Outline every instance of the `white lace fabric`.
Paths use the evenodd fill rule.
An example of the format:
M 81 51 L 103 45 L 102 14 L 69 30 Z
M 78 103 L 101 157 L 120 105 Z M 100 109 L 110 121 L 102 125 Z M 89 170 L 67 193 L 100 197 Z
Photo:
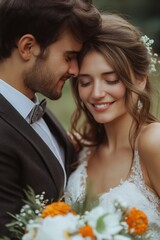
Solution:
M 134 156 L 134 160 L 129 177 L 125 181 L 121 181 L 119 185 L 111 189 L 107 192 L 100 194 L 99 199 L 100 204 L 107 210 L 111 210 L 113 207 L 113 203 L 117 198 L 123 200 L 128 203 L 132 207 L 134 207 L 141 210 L 145 212 L 149 220 L 149 224 L 153 225 L 154 227 L 150 229 L 151 239 L 156 240 L 160 240 L 160 213 L 157 208 L 160 207 L 160 200 L 147 186 L 144 181 L 139 158 L 138 151 L 135 151 Z M 68 181 L 66 192 L 70 195 L 73 202 L 79 201 L 79 202 L 83 203 L 85 197 L 86 191 L 87 173 L 87 169 L 88 149 L 84 149 L 80 155 L 80 164 L 76 170 L 72 173 Z M 68 199 L 65 200 L 71 204 L 71 201 Z

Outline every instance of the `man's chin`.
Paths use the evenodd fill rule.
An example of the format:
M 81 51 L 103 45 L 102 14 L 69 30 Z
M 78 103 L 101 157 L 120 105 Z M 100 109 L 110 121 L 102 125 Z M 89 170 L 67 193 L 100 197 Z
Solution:
M 59 100 L 57 99 L 61 98 L 62 94 L 62 92 L 58 93 L 58 92 L 53 94 L 47 97 L 50 99 L 53 100 Z
M 57 100 L 61 98 L 62 94 L 63 93 L 60 94 L 53 99 L 53 100 Z

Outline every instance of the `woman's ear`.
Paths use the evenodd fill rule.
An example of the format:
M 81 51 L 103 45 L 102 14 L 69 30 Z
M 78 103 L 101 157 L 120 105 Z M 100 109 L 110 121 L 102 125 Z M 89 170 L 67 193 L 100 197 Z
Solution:
M 26 34 L 24 35 L 18 40 L 17 47 L 20 55 L 23 60 L 26 61 L 30 60 L 33 56 L 38 56 L 38 55 L 40 52 L 40 48 L 36 41 L 34 36 L 30 34 Z
M 143 76 L 137 78 L 136 80 L 136 84 L 139 89 L 140 91 L 141 89 L 141 91 L 145 89 L 147 81 L 147 75 L 143 75 Z

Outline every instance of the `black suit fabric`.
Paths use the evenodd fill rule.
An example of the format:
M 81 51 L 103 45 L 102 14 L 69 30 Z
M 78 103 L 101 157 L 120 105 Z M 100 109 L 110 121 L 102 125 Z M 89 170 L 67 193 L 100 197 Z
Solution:
M 9 233 L 4 225 L 11 220 L 7 212 L 9 212 L 13 214 L 18 213 L 23 203 L 21 199 L 24 199 L 24 190 L 27 186 L 31 186 L 34 190 L 36 194 L 41 194 L 44 190 L 45 194 L 45 198 L 49 199 L 50 202 L 55 201 L 60 197 L 63 192 L 64 180 L 64 174 L 60 164 L 50 149 L 34 130 L 2 95 L 0 93 L 0 204 L 1 208 L 0 213 L 0 237 Z M 74 161 L 75 155 L 73 147 L 70 143 L 64 129 L 50 111 L 47 111 L 44 116 L 44 119 L 50 130 L 64 150 L 65 156 L 65 164 L 67 175 L 69 175 L 69 166 Z

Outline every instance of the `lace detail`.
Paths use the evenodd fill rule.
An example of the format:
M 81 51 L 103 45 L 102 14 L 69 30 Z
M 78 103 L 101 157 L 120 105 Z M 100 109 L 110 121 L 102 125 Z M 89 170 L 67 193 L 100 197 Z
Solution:
M 79 158 L 80 165 L 79 166 L 72 174 L 68 181 L 67 187 L 65 192 L 66 196 L 69 195 L 69 197 L 65 197 L 65 201 L 71 204 L 77 201 L 78 202 L 83 203 L 85 198 L 86 192 L 86 181 L 88 176 L 87 171 L 87 167 L 88 163 L 87 159 L 91 152 L 90 151 L 88 148 L 84 148 L 83 151 L 81 151 L 78 158 Z M 76 184 L 78 184 L 78 186 L 76 189 Z
M 140 164 L 138 151 L 136 150 L 135 149 L 134 158 L 134 163 L 132 168 L 131 173 L 128 179 L 128 181 L 133 183 L 137 186 L 147 199 L 151 202 L 154 209 L 158 211 L 158 207 L 160 203 L 160 199 L 152 192 L 151 191 L 147 185 L 145 184 L 144 180 L 143 175 Z M 159 212 L 159 216 L 160 218 L 160 214 Z
M 80 172 L 80 184 L 81 192 L 79 196 L 77 198 L 78 201 L 82 203 L 84 201 L 86 193 L 86 180 L 88 176 L 87 173 L 86 169 L 87 165 L 87 161 L 85 161 L 83 162 L 84 168 L 83 166 Z
M 108 210 L 112 209 L 114 200 L 117 198 L 126 201 L 131 207 L 135 207 L 144 211 L 147 215 L 149 220 L 149 224 L 152 226 L 150 230 L 151 237 L 150 239 L 156 240 L 160 240 L 160 214 L 158 210 L 158 206 L 160 206 L 160 199 L 146 186 L 144 181 L 139 159 L 138 151 L 135 151 L 134 155 L 134 159 L 133 163 L 129 177 L 125 181 L 121 180 L 118 186 L 112 188 L 107 192 L 103 193 L 99 195 L 99 200 L 100 204 Z M 86 191 L 87 171 L 88 157 L 89 151 L 85 148 L 81 153 L 79 157 L 80 161 L 80 165 L 72 174 L 69 179 L 66 191 L 71 195 L 73 202 L 78 201 L 83 203 L 85 197 Z M 66 199 L 67 202 L 72 203 Z

